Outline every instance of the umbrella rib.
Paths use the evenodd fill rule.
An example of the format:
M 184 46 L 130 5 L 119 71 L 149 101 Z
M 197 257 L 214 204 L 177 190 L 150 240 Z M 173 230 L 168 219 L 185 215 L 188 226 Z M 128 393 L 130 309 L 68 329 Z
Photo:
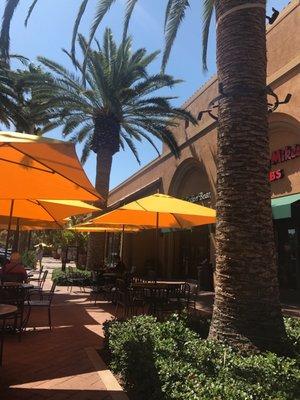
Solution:
M 181 224 L 174 213 L 171 213 L 171 214 L 175 219 L 181 228 L 183 228 L 182 224 Z
M 54 218 L 52 214 L 45 208 L 47 207 L 44 207 L 42 203 L 38 200 L 36 200 L 39 206 L 40 205 L 44 210 L 44 212 L 45 210 L 47 214 L 52 218 L 55 223 L 57 223 L 62 229 L 62 225 L 60 225 L 56 219 L 57 218 Z
M 140 204 L 138 200 L 134 201 L 145 211 L 150 211 L 148 210 Z
M 47 173 L 53 174 L 56 173 L 52 170 L 50 171 L 44 170 L 44 169 L 32 166 L 21 163 L 6 159 L 2 158 L 0 158 L 0 161 L 2 161 L 18 165 L 23 166 L 27 168 L 28 168 L 40 171 Z
M 34 157 L 15 147 L 9 143 L 8 145 L 17 151 L 21 153 L 47 168 L 52 170 L 52 172 L 57 174 L 68 180 L 74 184 L 88 192 L 101 200 L 103 200 L 102 196 L 98 195 L 97 195 L 90 190 L 86 188 L 78 183 L 67 177 L 63 174 L 59 172 L 48 166 L 39 160 L 35 159 Z

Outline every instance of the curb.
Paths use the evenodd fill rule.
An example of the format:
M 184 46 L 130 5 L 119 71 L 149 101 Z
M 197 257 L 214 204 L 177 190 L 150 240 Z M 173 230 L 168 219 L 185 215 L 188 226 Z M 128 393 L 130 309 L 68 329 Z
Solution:
M 123 389 L 118 382 L 112 373 L 94 348 L 90 347 L 84 349 L 89 359 L 93 365 L 99 377 L 103 383 L 110 396 L 112 400 L 129 400 Z

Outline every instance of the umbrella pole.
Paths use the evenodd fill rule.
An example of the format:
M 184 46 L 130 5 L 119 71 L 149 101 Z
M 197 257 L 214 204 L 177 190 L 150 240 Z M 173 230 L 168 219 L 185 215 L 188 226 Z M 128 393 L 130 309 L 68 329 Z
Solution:
M 17 218 L 16 223 L 16 229 L 14 233 L 14 237 L 13 246 L 12 250 L 18 252 L 19 250 L 19 245 L 20 229 L 20 225 L 19 218 Z
M 11 229 L 12 218 L 14 205 L 14 200 L 11 200 L 11 204 L 10 211 L 8 227 L 6 240 L 5 253 L 5 257 L 7 257 L 8 248 L 9 244 L 9 241 Z
M 156 271 L 158 271 L 159 263 L 159 239 L 158 235 L 159 223 L 159 214 L 157 211 L 156 216 Z
M 27 246 L 28 250 L 30 250 L 31 240 L 32 231 L 30 230 L 28 234 L 28 241 Z
M 107 250 L 107 231 L 105 231 L 104 234 L 105 235 L 104 238 L 104 246 L 103 261 L 103 267 L 105 266 L 105 262 Z
M 120 247 L 120 257 L 122 262 L 123 262 L 123 258 L 124 242 L 124 237 L 125 225 L 123 225 L 122 228 L 121 240 Z

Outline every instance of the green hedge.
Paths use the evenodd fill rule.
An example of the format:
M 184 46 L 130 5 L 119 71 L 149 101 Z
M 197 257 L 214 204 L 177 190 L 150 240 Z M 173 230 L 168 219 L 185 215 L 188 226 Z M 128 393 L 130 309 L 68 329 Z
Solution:
M 68 286 L 70 283 L 70 276 L 82 279 L 84 284 L 88 285 L 91 284 L 91 273 L 90 271 L 77 269 L 73 268 L 75 269 L 72 269 L 72 274 L 69 273 L 68 269 L 65 271 L 58 269 L 53 270 L 52 275 L 52 281 L 61 286 Z
M 230 347 L 212 341 L 201 339 L 198 334 L 188 328 L 186 320 L 182 317 L 174 316 L 164 322 L 159 322 L 152 316 L 139 316 L 125 322 L 111 321 L 106 323 L 104 327 L 106 344 L 111 358 L 110 366 L 115 373 L 120 374 L 126 389 L 133 399 L 154 400 L 284 400 L 300 399 L 300 359 L 282 358 L 271 353 L 247 356 L 242 356 L 233 351 Z M 287 318 L 287 331 L 295 345 L 299 350 L 300 340 L 300 322 Z

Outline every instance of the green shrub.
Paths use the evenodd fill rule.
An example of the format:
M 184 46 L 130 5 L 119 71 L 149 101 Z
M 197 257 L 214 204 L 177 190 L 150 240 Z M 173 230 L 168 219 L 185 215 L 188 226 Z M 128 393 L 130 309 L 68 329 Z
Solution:
M 300 319 L 288 317 L 286 318 L 285 319 L 285 323 L 287 334 L 289 338 L 295 349 L 296 353 L 300 354 Z
M 152 316 L 139 316 L 125 322 L 113 321 L 106 323 L 104 328 L 106 341 L 111 355 L 111 367 L 114 372 L 121 375 L 126 389 L 134 399 L 153 400 L 264 400 L 290 400 L 300 398 L 300 362 L 299 357 L 294 359 L 279 357 L 271 353 L 246 356 L 242 356 L 234 351 L 229 347 L 217 342 L 201 339 L 198 334 L 190 329 L 186 318 L 174 316 L 164 322 L 159 322 Z M 287 331 L 295 344 L 299 346 L 300 322 L 288 319 L 287 324 Z
M 27 267 L 32 268 L 32 269 L 36 267 L 36 255 L 35 251 L 31 250 L 26 250 L 22 255 L 22 263 Z
M 57 269 L 53 270 L 52 275 L 52 281 L 61 286 L 66 286 L 70 284 L 70 277 L 82 279 L 84 285 L 91 285 L 91 272 L 86 270 L 81 270 L 73 268 L 71 275 L 68 270 L 64 271 Z

